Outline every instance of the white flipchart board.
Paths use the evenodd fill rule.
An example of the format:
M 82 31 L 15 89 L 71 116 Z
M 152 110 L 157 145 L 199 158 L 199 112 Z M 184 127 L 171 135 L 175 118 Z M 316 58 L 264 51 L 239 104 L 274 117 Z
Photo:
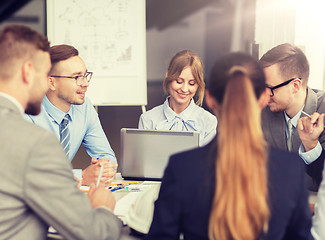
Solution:
M 93 78 L 87 91 L 87 95 L 91 100 L 94 105 L 147 105 L 146 46 L 145 0 L 47 0 L 47 35 L 52 45 L 61 44 L 67 44 L 72 45 L 78 49 L 81 57 L 85 62 L 88 70 L 94 72 Z

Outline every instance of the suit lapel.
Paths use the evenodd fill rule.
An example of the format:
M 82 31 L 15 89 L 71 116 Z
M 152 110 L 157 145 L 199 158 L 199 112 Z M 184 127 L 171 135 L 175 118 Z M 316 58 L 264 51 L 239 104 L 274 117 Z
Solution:
M 303 110 L 307 113 L 311 115 L 312 114 L 317 111 L 318 100 L 317 95 L 312 89 L 308 88 L 307 89 L 307 95 L 305 105 Z
M 276 113 L 270 114 L 270 123 L 269 121 L 270 127 L 270 134 L 272 137 L 272 145 L 276 147 L 277 148 L 287 150 L 286 138 L 285 131 L 285 121 L 283 112 L 279 112 L 281 113 Z

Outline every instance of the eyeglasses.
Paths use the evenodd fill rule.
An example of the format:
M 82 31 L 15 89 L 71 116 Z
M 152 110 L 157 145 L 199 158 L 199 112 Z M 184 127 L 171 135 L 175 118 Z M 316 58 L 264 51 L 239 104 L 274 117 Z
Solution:
M 62 78 L 66 78 L 75 79 L 77 86 L 79 86 L 83 84 L 85 80 L 85 78 L 88 82 L 89 83 L 92 77 L 93 73 L 94 72 L 86 72 L 85 75 L 80 75 L 72 77 L 73 76 L 63 76 L 51 75 L 51 77 Z
M 271 95 L 269 95 L 273 97 L 274 95 L 274 91 L 272 91 L 278 88 L 282 87 L 289 84 L 290 82 L 296 79 L 302 80 L 301 79 L 303 78 L 297 77 L 293 78 L 292 78 L 282 83 L 272 87 L 268 86 L 266 87 L 269 88 L 271 91 Z

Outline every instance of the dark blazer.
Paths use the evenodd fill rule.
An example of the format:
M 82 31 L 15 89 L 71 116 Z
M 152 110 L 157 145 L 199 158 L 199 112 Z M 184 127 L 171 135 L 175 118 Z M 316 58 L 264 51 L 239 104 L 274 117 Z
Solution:
M 189 151 L 172 156 L 165 171 L 158 199 L 155 203 L 155 207 L 153 221 L 147 239 L 179 239 L 179 234 L 182 233 L 185 240 L 191 240 L 208 239 L 208 226 L 211 206 L 214 194 L 215 182 L 215 162 L 214 158 L 216 150 L 215 145 L 215 140 L 205 147 Z M 269 225 L 269 230 L 265 239 L 268 240 L 301 240 L 311 239 L 310 231 L 311 225 L 311 215 L 308 203 L 308 193 L 305 187 L 304 180 L 304 167 L 302 162 L 297 154 L 286 152 L 281 150 L 271 149 L 269 153 L 268 169 L 269 179 L 269 194 L 271 214 Z
M 272 113 L 268 106 L 262 112 L 262 125 L 264 134 L 267 141 L 270 145 L 276 148 L 287 150 L 286 136 L 285 132 L 286 126 L 284 112 Z M 323 150 L 322 155 L 310 165 L 306 165 L 306 172 L 310 176 L 306 179 L 311 178 L 308 182 L 308 187 L 310 190 L 317 191 L 319 186 L 322 179 L 322 172 L 324 164 L 325 152 L 324 154 L 325 144 L 325 131 L 319 136 L 319 141 L 322 146 Z M 315 90 L 307 87 L 307 96 L 305 104 L 303 111 L 311 115 L 315 112 L 321 113 L 325 113 L 325 92 L 320 90 Z M 298 131 L 294 131 L 293 140 L 292 152 L 298 152 L 300 146 L 302 142 L 299 137 Z

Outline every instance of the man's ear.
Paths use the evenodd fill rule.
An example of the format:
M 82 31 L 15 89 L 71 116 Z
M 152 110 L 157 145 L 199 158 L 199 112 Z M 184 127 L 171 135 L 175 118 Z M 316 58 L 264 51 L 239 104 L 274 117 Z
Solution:
M 49 84 L 49 89 L 53 91 L 56 90 L 55 86 L 55 82 L 54 78 L 49 76 L 48 78 Z
M 262 93 L 259 98 L 258 101 L 258 103 L 261 109 L 265 108 L 268 103 L 270 99 L 270 91 L 272 91 L 268 88 L 266 88 Z
M 293 79 L 294 93 L 295 93 L 299 91 L 302 87 L 302 80 L 298 78 L 294 80 Z
M 33 82 L 33 74 L 34 74 L 32 70 L 32 63 L 28 61 L 27 61 L 23 63 L 22 68 L 22 80 L 24 84 L 31 85 Z

